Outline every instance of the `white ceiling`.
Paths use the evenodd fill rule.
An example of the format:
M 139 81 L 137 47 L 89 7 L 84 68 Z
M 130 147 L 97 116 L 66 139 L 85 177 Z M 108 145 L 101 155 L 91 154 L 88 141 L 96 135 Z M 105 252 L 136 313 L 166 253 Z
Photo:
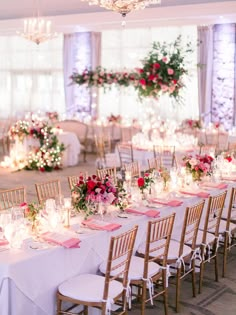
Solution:
M 22 26 L 22 19 L 26 17 L 31 17 L 36 14 L 36 8 L 39 7 L 40 15 L 50 17 L 53 21 L 55 30 L 62 32 L 71 32 L 85 30 L 95 30 L 99 31 L 105 29 L 120 28 L 122 19 L 118 13 L 113 12 L 102 9 L 97 6 L 89 6 L 87 2 L 83 2 L 80 0 L 0 0 L 0 34 L 12 34 Z M 140 11 L 132 12 L 126 16 L 126 27 L 158 26 L 163 25 L 198 24 L 208 24 L 232 22 L 236 22 L 236 0 L 162 0 L 161 5 L 155 5 Z

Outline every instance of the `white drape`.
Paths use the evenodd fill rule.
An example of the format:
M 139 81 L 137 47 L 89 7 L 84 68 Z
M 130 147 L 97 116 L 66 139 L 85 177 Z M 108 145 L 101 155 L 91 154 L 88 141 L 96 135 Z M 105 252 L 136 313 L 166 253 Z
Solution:
M 198 51 L 198 65 L 199 63 L 198 72 L 198 77 L 199 99 L 199 111 L 202 118 L 207 125 L 211 120 L 211 114 L 212 92 L 212 84 L 213 50 L 213 26 L 198 26 L 198 38 L 199 42 Z
M 84 86 L 79 86 L 75 84 L 71 84 L 71 80 L 70 77 L 73 72 L 77 71 L 80 73 L 85 69 L 95 68 L 100 65 L 101 53 L 101 37 L 100 33 L 86 32 L 80 32 L 82 33 L 64 34 L 64 45 L 63 49 L 64 63 L 64 85 L 65 89 L 66 109 L 66 116 L 70 118 L 71 117 L 76 117 L 82 120 L 91 115 L 91 91 Z
M 25 112 L 50 111 L 54 111 L 63 112 L 65 108 L 62 69 L 62 36 L 38 45 L 17 36 L 0 36 L 0 100 L 0 117 L 5 117 L 14 116 L 19 118 L 23 117 Z

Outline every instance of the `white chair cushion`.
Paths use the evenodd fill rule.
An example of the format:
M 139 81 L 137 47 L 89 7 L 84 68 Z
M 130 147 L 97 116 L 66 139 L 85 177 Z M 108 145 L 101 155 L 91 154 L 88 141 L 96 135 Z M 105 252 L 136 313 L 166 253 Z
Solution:
M 75 277 L 66 281 L 60 285 L 58 289 L 61 294 L 68 297 L 82 301 L 91 302 L 102 302 L 103 298 L 103 294 L 105 277 L 97 275 L 89 274 L 83 274 Z M 109 294 L 108 298 L 113 299 L 123 291 L 123 284 L 117 281 L 113 280 L 109 286 Z
M 200 246 L 202 244 L 203 232 L 204 231 L 200 230 L 199 229 L 196 241 L 196 246 Z M 213 242 L 215 238 L 214 234 L 210 233 L 207 233 L 206 238 L 206 244 L 212 243 Z
M 134 256 L 132 256 L 130 264 L 129 274 L 128 276 L 129 280 L 139 280 L 143 278 L 144 264 L 144 259 L 140 257 Z M 160 267 L 157 263 L 151 262 L 150 262 L 148 266 L 148 278 L 149 278 L 156 274 L 160 271 Z M 100 266 L 99 268 L 101 272 L 105 274 L 106 270 L 106 262 L 103 262 Z M 113 276 L 118 273 L 118 269 L 117 268 L 116 272 L 111 273 L 112 277 Z
M 228 215 L 228 208 L 224 208 L 222 214 L 222 219 L 227 219 Z M 235 208 L 233 212 L 231 212 L 231 218 L 232 220 L 236 220 L 236 217 Z
M 180 243 L 179 242 L 175 240 L 171 240 L 170 243 L 169 247 L 168 260 L 172 260 L 176 259 L 176 261 L 179 257 L 179 247 Z M 191 248 L 189 246 L 185 245 L 183 247 L 183 252 L 182 257 L 188 256 L 191 252 Z M 145 250 L 145 244 L 141 244 L 138 250 L 139 253 L 144 254 Z M 151 252 L 151 256 L 155 257 L 160 255 L 163 250 L 162 248 L 161 251 L 161 252 L 159 250 L 152 253 Z M 162 242 L 165 242 L 163 239 Z
M 219 228 L 219 232 L 220 234 L 224 233 L 226 229 L 226 225 L 227 221 L 223 220 L 221 220 L 220 223 Z M 236 230 L 236 225 L 232 223 L 230 223 L 230 225 L 229 230 L 231 231 Z

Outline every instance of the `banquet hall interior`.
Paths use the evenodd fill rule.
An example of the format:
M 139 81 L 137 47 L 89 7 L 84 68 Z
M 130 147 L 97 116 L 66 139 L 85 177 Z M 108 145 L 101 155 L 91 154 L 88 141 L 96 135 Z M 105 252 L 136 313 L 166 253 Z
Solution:
M 236 205 L 236 0 L 49 0 L 9 0 L 0 2 L 0 254 L 0 315 L 48 315 L 73 314 L 59 311 L 74 302 L 77 314 L 85 304 L 85 315 L 111 313 L 136 314 L 231 315 L 236 315 Z M 123 248 L 129 243 L 125 263 L 119 258 L 119 268 L 125 264 L 124 271 L 118 280 L 108 281 L 115 274 L 109 259 L 114 259 L 116 242 L 132 234 L 132 241 L 124 243 Z M 115 305 L 118 287 L 123 304 Z

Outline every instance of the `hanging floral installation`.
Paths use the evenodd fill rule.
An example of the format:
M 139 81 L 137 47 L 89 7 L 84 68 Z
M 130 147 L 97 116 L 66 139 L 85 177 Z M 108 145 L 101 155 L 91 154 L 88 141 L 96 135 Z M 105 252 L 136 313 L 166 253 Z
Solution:
M 87 85 L 87 87 L 102 87 L 105 89 L 109 88 L 113 84 L 126 87 L 133 86 L 137 91 L 140 98 L 148 97 L 159 98 L 161 94 L 167 94 L 172 97 L 177 98 L 179 97 L 179 92 L 184 86 L 183 80 L 184 76 L 188 74 L 188 69 L 187 65 L 188 63 L 187 56 L 193 52 L 192 43 L 187 43 L 184 48 L 181 41 L 181 35 L 171 44 L 164 42 L 165 43 L 154 42 L 152 46 L 152 50 L 148 53 L 147 57 L 142 61 L 143 65 L 141 68 L 138 68 L 131 72 L 119 72 L 109 71 L 103 68 L 99 67 L 94 71 L 86 69 L 81 73 L 74 72 L 71 77 L 72 83 L 80 85 Z

